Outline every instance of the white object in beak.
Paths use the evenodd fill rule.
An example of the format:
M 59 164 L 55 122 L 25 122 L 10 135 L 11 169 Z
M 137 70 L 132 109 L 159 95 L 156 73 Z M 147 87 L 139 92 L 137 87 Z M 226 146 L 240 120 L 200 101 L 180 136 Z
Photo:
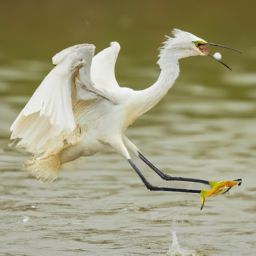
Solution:
M 222 57 L 221 53 L 217 52 L 213 54 L 214 59 L 218 60 L 218 61 L 222 59 Z

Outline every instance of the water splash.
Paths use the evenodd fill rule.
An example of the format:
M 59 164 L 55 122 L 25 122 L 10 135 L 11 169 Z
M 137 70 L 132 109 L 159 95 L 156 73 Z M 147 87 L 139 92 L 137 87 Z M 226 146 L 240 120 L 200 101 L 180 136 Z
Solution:
M 172 231 L 172 243 L 169 248 L 169 249 L 166 255 L 169 256 L 196 256 L 196 252 L 192 250 L 183 249 L 179 244 L 178 239 L 176 233 L 176 231 Z

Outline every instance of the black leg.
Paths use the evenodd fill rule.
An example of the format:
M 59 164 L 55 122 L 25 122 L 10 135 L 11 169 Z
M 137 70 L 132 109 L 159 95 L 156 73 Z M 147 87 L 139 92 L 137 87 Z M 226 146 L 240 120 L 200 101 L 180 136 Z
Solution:
M 167 191 L 176 192 L 191 193 L 195 193 L 200 194 L 201 190 L 187 189 L 172 188 L 166 187 L 158 187 L 150 184 L 147 180 L 143 175 L 139 169 L 131 159 L 128 159 L 128 161 L 131 166 L 135 171 L 141 179 L 144 184 L 147 188 L 148 189 L 152 191 Z
M 142 153 L 138 152 L 138 154 L 141 160 L 145 163 L 163 179 L 166 180 L 172 180 L 179 181 L 192 182 L 205 184 L 209 185 L 209 181 L 200 179 L 189 178 L 179 177 L 175 177 L 167 175 L 160 170 L 145 157 Z

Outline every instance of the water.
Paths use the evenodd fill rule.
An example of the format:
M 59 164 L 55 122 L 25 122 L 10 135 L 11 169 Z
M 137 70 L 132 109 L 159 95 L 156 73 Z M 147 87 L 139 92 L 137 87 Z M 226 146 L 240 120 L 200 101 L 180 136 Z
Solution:
M 252 255 L 256 254 L 255 219 L 256 208 L 255 193 L 256 108 L 255 35 L 251 32 L 255 25 L 253 13 L 255 2 L 244 5 L 237 3 L 228 4 L 194 3 L 185 10 L 180 2 L 159 1 L 155 6 L 153 1 L 119 4 L 109 1 L 108 5 L 101 2 L 92 3 L 79 1 L 74 5 L 64 0 L 60 6 L 47 0 L 37 6 L 30 0 L 25 4 L 1 3 L 0 25 L 2 36 L 0 55 L 0 152 L 0 192 L 0 255 L 59 255 L 63 256 L 96 255 L 167 255 L 187 253 L 194 255 Z M 230 72 L 207 58 L 192 58 L 182 61 L 180 77 L 175 86 L 157 107 L 145 115 L 128 131 L 128 135 L 155 164 L 169 174 L 197 178 L 222 179 L 243 178 L 243 186 L 231 190 L 229 194 L 207 200 L 203 211 L 199 211 L 200 203 L 198 195 L 192 195 L 147 191 L 126 162 L 117 155 L 109 154 L 83 158 L 64 167 L 59 180 L 51 184 L 39 183 L 22 169 L 22 163 L 28 156 L 23 152 L 8 148 L 9 126 L 42 78 L 51 67 L 49 60 L 55 52 L 65 46 L 84 41 L 95 42 L 100 49 L 112 40 L 118 40 L 123 47 L 117 66 L 117 76 L 121 84 L 141 89 L 157 79 L 158 71 L 155 63 L 157 51 L 163 36 L 173 26 L 185 28 L 206 38 L 228 44 L 246 52 L 242 55 L 234 55 L 222 50 L 223 57 L 235 70 Z M 167 185 L 140 163 L 145 174 L 153 184 Z M 190 11 L 192 7 L 198 10 L 197 16 Z M 48 12 L 48 20 L 42 19 Z M 61 11 L 57 16 L 56 7 Z M 237 19 L 237 13 L 243 18 Z M 213 19 L 218 12 L 218 19 Z M 169 185 L 182 186 L 176 183 Z

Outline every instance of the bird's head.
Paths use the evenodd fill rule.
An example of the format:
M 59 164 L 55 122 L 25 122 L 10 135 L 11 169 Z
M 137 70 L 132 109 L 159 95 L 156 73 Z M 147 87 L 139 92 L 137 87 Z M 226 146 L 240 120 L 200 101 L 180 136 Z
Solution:
M 230 69 L 229 66 L 228 66 L 219 59 L 214 58 L 210 53 L 209 46 L 215 46 L 232 50 L 241 53 L 241 52 L 237 50 L 220 44 L 208 42 L 205 40 L 191 33 L 183 31 L 178 29 L 174 29 L 172 32 L 172 37 L 167 37 L 167 40 L 164 42 L 160 52 L 160 57 L 164 55 L 169 53 L 169 55 L 178 59 L 184 58 L 192 56 L 209 56 L 225 66 Z
M 168 52 L 170 52 L 179 59 L 188 57 L 193 56 L 203 56 L 208 55 L 209 51 L 208 46 L 208 42 L 205 40 L 188 32 L 183 31 L 178 29 L 174 29 L 172 32 L 173 37 L 167 37 L 167 39 L 164 43 L 162 49 Z
M 209 52 L 208 47 L 208 43 L 207 41 L 192 34 L 178 29 L 174 29 L 172 33 L 173 37 L 168 37 L 167 41 L 164 44 L 164 49 L 169 50 L 180 59 L 181 58 L 183 58 L 191 56 L 203 56 L 208 55 Z

